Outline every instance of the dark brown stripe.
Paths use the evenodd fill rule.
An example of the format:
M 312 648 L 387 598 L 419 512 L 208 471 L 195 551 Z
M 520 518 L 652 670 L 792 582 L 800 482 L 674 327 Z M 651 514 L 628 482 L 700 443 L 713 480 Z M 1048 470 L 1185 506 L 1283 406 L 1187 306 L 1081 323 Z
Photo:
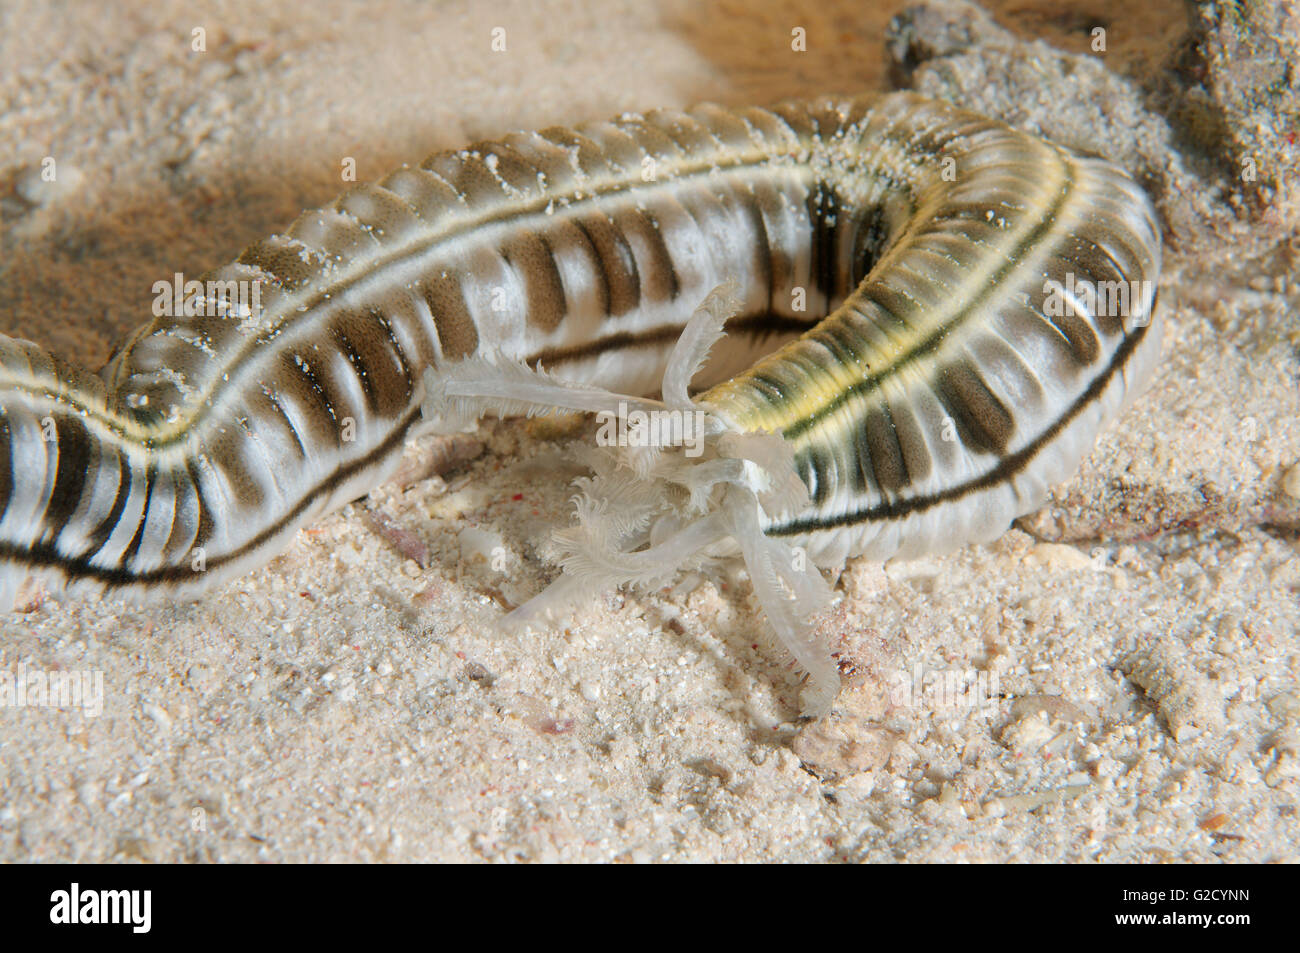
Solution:
M 575 223 L 582 229 L 595 252 L 594 266 L 601 276 L 608 293 L 608 314 L 612 316 L 623 315 L 635 309 L 640 302 L 640 279 L 634 254 L 620 230 L 601 212 L 574 218 Z
M 1037 454 L 1089 405 L 1096 399 L 1128 359 L 1149 328 L 1149 322 L 1137 328 L 1119 347 L 1104 371 L 1096 377 L 1087 389 L 1063 414 L 1022 450 L 1001 460 L 998 465 L 982 476 L 929 495 L 881 502 L 838 517 L 822 516 L 808 516 L 768 528 L 767 535 L 782 537 L 838 528 L 874 520 L 895 520 L 940 504 L 957 501 L 971 494 L 1010 480 L 1027 467 Z
M 487 166 L 489 173 L 493 173 L 514 189 L 526 195 L 539 193 L 538 174 L 541 170 L 536 162 L 522 154 L 518 149 L 504 141 L 477 142 L 469 149 L 481 152 L 487 164 L 486 157 L 491 156 L 491 165 Z
M 516 271 L 524 286 L 526 318 L 528 325 L 543 332 L 550 332 L 559 326 L 567 312 L 567 300 L 561 276 L 551 249 L 543 235 L 529 232 L 513 235 L 503 242 L 501 252 L 507 263 Z
M 367 311 L 368 318 L 385 334 L 391 348 L 391 355 L 396 361 L 402 375 L 406 392 L 408 396 L 415 390 L 415 377 L 408 357 L 388 315 L 376 308 L 372 308 Z M 421 342 L 425 344 L 423 336 L 417 335 L 417 348 L 423 352 L 427 350 L 427 347 L 420 347 Z M 433 364 L 432 351 L 426 364 Z
M 67 521 L 76 510 L 91 468 L 92 444 L 90 435 L 82 422 L 74 418 L 60 416 L 56 422 L 56 476 L 44 516 L 45 538 L 50 541 L 57 539 Z
M 275 383 L 281 391 L 294 395 L 304 410 L 301 425 L 310 428 L 310 432 L 302 435 L 306 444 L 314 446 L 341 446 L 341 436 L 337 425 L 338 389 L 331 375 L 319 375 L 315 370 L 316 362 L 325 360 L 319 351 L 302 354 L 296 351 L 282 350 L 276 356 L 280 371 L 276 376 Z M 240 424 L 253 436 L 258 430 L 249 420 L 239 420 Z
M 396 415 L 409 403 L 410 395 L 407 377 L 401 364 L 392 352 L 391 345 L 383 329 L 377 326 L 372 318 L 353 313 L 338 315 L 330 325 L 328 333 L 350 364 L 365 394 L 367 406 L 371 412 L 384 417 Z
M 816 288 L 829 302 L 833 297 L 842 269 L 838 259 L 837 238 L 839 204 L 830 186 L 819 181 L 808 197 L 808 214 L 813 226 L 811 254 L 811 275 Z
M 309 453 L 279 396 L 268 388 L 263 388 L 246 398 L 248 412 L 267 427 L 273 422 L 281 426 L 291 440 L 296 451 L 298 461 L 309 459 Z M 265 406 L 260 408 L 259 405 L 264 402 Z
M 439 275 L 426 278 L 421 285 L 423 296 L 431 311 L 444 359 L 457 359 L 469 356 L 476 350 L 478 343 L 477 329 L 465 298 L 460 279 L 450 275 Z
M 977 368 L 965 359 L 939 365 L 935 370 L 934 391 L 956 423 L 963 444 L 980 452 L 998 454 L 1004 453 L 1015 432 L 1015 418 L 984 380 Z
M 172 527 L 167 540 L 162 549 L 161 557 L 164 564 L 172 564 L 192 547 L 191 533 L 198 520 L 199 513 L 196 495 L 197 489 L 186 481 L 190 474 L 188 460 L 183 468 L 170 470 L 169 474 L 173 489 L 173 506 Z
M 232 502 L 242 509 L 259 509 L 265 505 L 265 495 L 260 485 L 252 479 L 250 466 L 246 456 L 245 442 L 253 438 L 244 422 L 236 426 L 227 426 L 218 431 L 209 441 L 206 448 L 206 453 L 213 468 L 222 474 L 233 498 Z
M 892 494 L 905 487 L 908 482 L 908 472 L 901 448 L 887 407 L 875 407 L 868 411 L 863 420 L 860 439 L 855 439 L 860 464 L 863 468 L 863 477 L 868 473 L 873 474 L 878 487 Z
M 114 500 L 109 512 L 96 528 L 88 536 L 87 558 L 98 554 L 108 541 L 120 520 L 129 496 L 132 482 L 129 478 L 128 466 L 125 456 L 110 444 L 100 443 L 104 452 L 100 465 L 102 469 L 105 465 L 104 458 L 110 457 L 117 468 L 117 483 L 114 493 Z
M 359 223 L 375 238 L 382 241 L 391 233 L 399 233 L 419 215 L 414 206 L 398 194 L 381 186 L 364 185 L 348 191 L 335 202 L 335 208 L 349 215 Z
M 142 542 L 144 528 L 149 520 L 150 512 L 150 505 L 158 475 L 158 469 L 155 463 L 150 462 L 146 465 L 144 491 L 144 499 L 139 518 L 133 537 L 118 561 L 125 566 L 136 560 Z
M 568 219 L 560 222 L 552 228 L 550 241 L 553 248 L 566 248 L 573 254 L 584 258 L 588 266 L 585 270 L 592 279 L 592 287 L 597 291 L 598 305 L 598 315 L 611 315 L 612 302 L 610 286 L 604 270 L 600 263 L 600 253 L 591 236 L 580 220 Z
M 785 201 L 785 193 L 769 181 L 758 179 L 748 183 L 750 200 L 745 203 L 753 210 L 757 233 L 763 240 L 762 257 L 766 260 L 769 292 L 768 312 L 790 311 L 792 307 L 790 297 L 794 288 L 801 283 L 796 274 L 796 260 L 786 242 L 772 240 L 774 235 L 784 236 L 788 231 L 794 231 L 806 237 L 812 235 L 807 222 L 797 223 L 791 221 L 794 214 Z M 777 294 L 783 297 L 779 308 L 775 306 Z
M 13 474 L 15 469 L 13 463 L 13 441 L 7 411 L 0 405 L 0 520 L 4 517 L 13 498 Z
M 833 488 L 832 483 L 821 477 L 831 472 L 831 459 L 829 451 L 823 446 L 810 447 L 807 453 L 809 460 L 810 467 L 819 477 L 809 489 L 812 500 L 814 506 L 821 506 L 829 499 Z
M 636 208 L 629 208 L 615 213 L 613 217 L 615 224 L 637 257 L 637 272 L 642 302 L 665 303 L 674 300 L 680 291 L 676 266 L 658 223 L 651 212 Z
M 922 427 L 912 407 L 889 403 L 887 405 L 902 455 L 903 463 L 911 485 L 927 478 L 931 473 L 933 462 L 931 453 Z
M 292 243 L 280 236 L 272 236 L 248 247 L 236 260 L 241 264 L 253 266 L 273 277 L 280 286 L 289 291 L 297 290 L 309 284 L 321 274 L 320 262 L 312 255 L 307 261 L 302 258 L 302 245 L 296 242 Z M 221 279 L 205 274 L 205 292 L 207 280 L 221 281 L 237 279 Z
M 497 203 L 506 193 L 481 156 L 472 155 L 472 147 L 456 152 L 438 153 L 428 157 L 420 166 L 442 177 L 471 208 L 480 208 Z
M 1077 363 L 1089 367 L 1096 363 L 1100 354 L 1100 343 L 1095 331 L 1085 318 L 1078 316 L 1059 290 L 1051 288 L 1045 291 L 1041 285 L 1030 289 L 1028 306 L 1068 342 L 1070 354 Z M 1047 303 L 1049 299 L 1054 300 L 1054 310 L 1062 310 L 1064 314 L 1052 315 L 1048 313 Z
M 751 267 L 752 274 L 757 276 L 758 285 L 766 291 L 765 309 L 769 314 L 774 312 L 773 304 L 775 291 L 775 255 L 762 210 L 752 184 L 748 184 L 743 190 L 736 191 L 735 199 L 740 203 L 743 213 L 749 221 L 755 237 Z
M 192 549 L 204 547 L 213 534 L 214 524 L 211 514 L 211 509 L 206 499 L 200 474 L 195 458 L 187 458 L 185 465 L 193 490 L 198 522 Z
M 1105 335 L 1116 337 L 1124 333 L 1123 319 L 1126 313 L 1131 313 L 1135 304 L 1127 293 L 1131 286 L 1120 266 L 1105 248 L 1085 238 L 1071 236 L 1066 248 L 1058 256 L 1066 266 L 1066 271 L 1073 273 L 1075 282 L 1087 281 L 1094 287 L 1093 316 L 1097 327 Z M 1125 307 L 1114 311 L 1098 292 L 1097 285 L 1102 282 L 1117 283 L 1126 295 Z M 1141 274 L 1143 269 L 1135 264 L 1129 274 Z M 1062 274 L 1062 284 L 1066 275 Z

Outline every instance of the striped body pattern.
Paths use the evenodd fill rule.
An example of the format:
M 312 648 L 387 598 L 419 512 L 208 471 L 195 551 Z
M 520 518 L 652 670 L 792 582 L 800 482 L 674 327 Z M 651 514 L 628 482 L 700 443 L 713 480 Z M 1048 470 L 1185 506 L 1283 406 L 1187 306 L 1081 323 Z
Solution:
M 693 308 L 727 281 L 737 297 L 726 340 L 697 378 L 697 405 L 733 432 L 781 434 L 808 497 L 802 508 L 756 512 L 762 531 L 830 566 L 854 554 L 913 555 L 990 538 L 1043 501 L 1047 486 L 1069 475 L 1100 429 L 1151 374 L 1160 343 L 1151 290 L 1159 272 L 1160 236 L 1148 199 L 1122 171 L 983 118 L 904 94 L 732 110 L 710 105 L 515 135 L 436 155 L 310 212 L 205 279 L 259 283 L 261 310 L 157 318 L 131 336 L 97 377 L 65 366 L 31 343 L 0 337 L 0 598 L 11 601 L 18 582 L 31 572 L 65 585 L 195 594 L 271 558 L 297 529 L 383 480 L 409 437 L 430 425 L 422 409 L 428 375 L 473 358 L 539 367 L 575 383 L 634 394 L 655 393 Z M 1081 281 L 1137 288 L 1120 315 L 1071 290 Z

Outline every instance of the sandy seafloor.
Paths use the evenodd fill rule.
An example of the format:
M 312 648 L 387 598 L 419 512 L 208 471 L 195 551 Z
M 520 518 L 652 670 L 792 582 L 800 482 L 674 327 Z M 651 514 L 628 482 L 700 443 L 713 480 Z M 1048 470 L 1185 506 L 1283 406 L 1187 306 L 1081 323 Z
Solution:
M 1105 436 L 1046 512 L 990 545 L 901 565 L 849 564 L 829 630 L 852 674 L 831 718 L 816 726 L 795 723 L 796 675 L 765 653 L 744 578 L 649 596 L 608 595 L 545 634 L 499 636 L 500 607 L 536 592 L 556 571 L 541 557 L 549 528 L 569 522 L 576 437 L 512 421 L 484 426 L 485 453 L 444 477 L 392 483 L 298 536 L 279 559 L 198 602 L 139 607 L 91 598 L 39 598 L 0 622 L 0 669 L 102 671 L 104 713 L 0 707 L 0 861 L 507 860 L 618 861 L 1295 861 L 1300 855 L 1299 559 L 1286 474 L 1300 461 L 1296 285 L 1245 260 L 1211 263 L 1171 252 L 1160 298 L 1167 322 L 1167 353 L 1153 387 Z M 117 338 L 147 319 L 153 282 L 178 270 L 196 276 L 340 191 L 339 161 L 351 155 L 363 180 L 432 151 L 507 132 L 707 99 L 733 104 L 884 87 L 881 31 L 900 4 L 741 2 L 412 2 L 284 4 L 278 13 L 251 2 L 59 3 L 11 0 L 0 7 L 0 332 L 31 338 L 86 366 L 99 367 Z M 1083 52 L 1088 18 L 1106 17 L 1117 62 L 1158 56 L 1182 27 L 1180 3 L 1020 4 L 995 6 L 1002 24 Z M 986 706 L 885 690 L 912 672 L 998 688 Z M 363 510 L 377 510 L 429 547 L 423 570 L 379 536 Z M 31 176 L 46 154 L 58 158 L 61 186 L 41 192 Z M 504 574 L 475 556 L 500 541 L 511 557 Z M 789 51 L 792 27 L 807 28 L 809 53 Z M 189 50 L 194 27 L 207 29 L 207 53 Z M 507 52 L 490 51 L 495 26 L 506 28 Z M 409 474 L 430 450 L 412 447 Z M 1079 525 L 1119 536 L 1093 540 Z

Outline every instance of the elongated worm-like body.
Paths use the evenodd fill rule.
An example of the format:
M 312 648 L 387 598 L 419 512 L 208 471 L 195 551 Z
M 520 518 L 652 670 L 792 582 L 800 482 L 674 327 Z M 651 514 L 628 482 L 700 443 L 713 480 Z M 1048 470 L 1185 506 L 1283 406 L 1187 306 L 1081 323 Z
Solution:
M 714 287 L 733 280 L 741 306 L 706 373 L 717 384 L 697 402 L 735 431 L 782 433 L 811 499 L 800 512 L 759 513 L 763 530 L 829 564 L 854 554 L 911 555 L 991 537 L 1043 501 L 1048 484 L 1068 476 L 1103 424 L 1152 371 L 1160 330 L 1152 318 L 1161 242 L 1149 201 L 1123 171 L 971 114 L 905 94 L 735 110 L 710 105 L 511 136 L 432 156 L 308 214 L 201 280 L 259 282 L 261 309 L 158 318 L 132 335 L 98 377 L 66 368 L 32 344 L 0 337 L 0 593 L 8 598 L 25 573 L 139 591 L 199 591 L 272 557 L 297 528 L 380 482 L 421 420 L 422 376 L 469 356 L 544 365 L 559 377 L 629 393 L 654 392 L 686 318 Z

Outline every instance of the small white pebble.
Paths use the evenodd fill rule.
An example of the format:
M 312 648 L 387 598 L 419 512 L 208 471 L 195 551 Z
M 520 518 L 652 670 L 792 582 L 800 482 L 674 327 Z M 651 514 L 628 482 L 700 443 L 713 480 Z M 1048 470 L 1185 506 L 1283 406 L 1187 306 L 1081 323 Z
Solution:
M 1055 571 L 1083 570 L 1096 568 L 1089 555 L 1072 546 L 1053 543 L 1039 543 L 1033 547 L 1025 559 L 1028 564 L 1045 568 Z
M 158 725 L 159 728 L 165 732 L 170 730 L 172 724 L 172 720 L 169 714 L 160 706 L 147 702 L 142 705 L 142 709 L 145 714 Z

